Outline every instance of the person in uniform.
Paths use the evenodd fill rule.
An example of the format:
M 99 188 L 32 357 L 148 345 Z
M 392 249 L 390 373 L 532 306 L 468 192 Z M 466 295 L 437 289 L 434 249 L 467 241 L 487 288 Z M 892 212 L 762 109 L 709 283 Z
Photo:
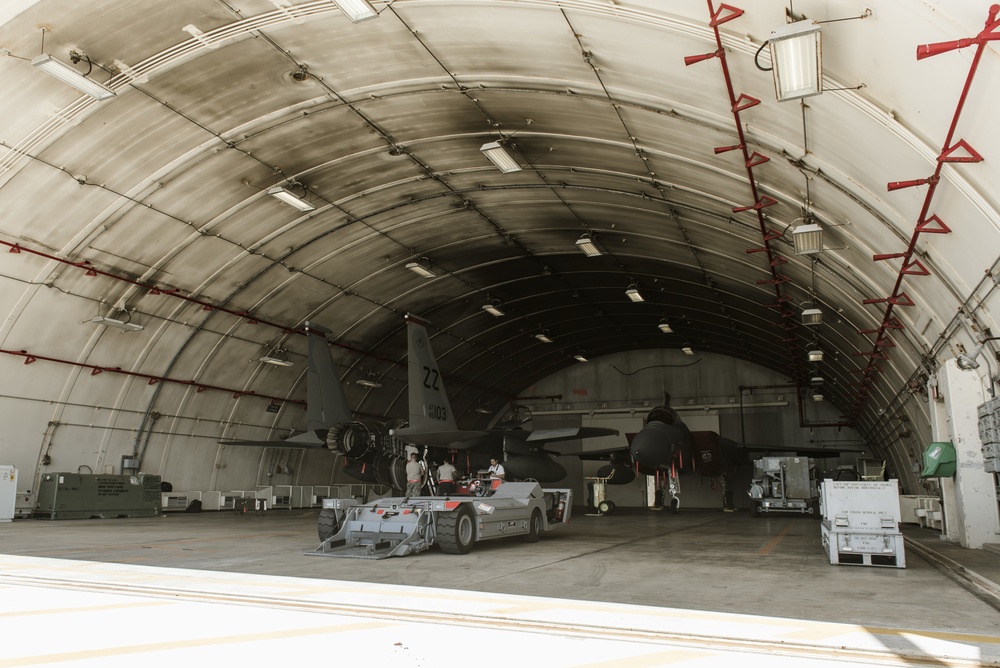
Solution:
M 423 470 L 421 466 L 416 453 L 411 453 L 410 458 L 406 465 L 406 471 L 407 481 L 405 493 L 405 497 L 419 496 L 423 485 Z
M 438 468 L 438 489 L 440 494 L 446 496 L 453 494 L 455 490 L 455 482 L 457 470 L 446 458 L 443 463 Z
M 491 458 L 491 464 L 488 470 L 491 479 L 496 479 L 503 480 L 505 477 L 505 470 L 502 464 L 500 464 L 498 458 Z

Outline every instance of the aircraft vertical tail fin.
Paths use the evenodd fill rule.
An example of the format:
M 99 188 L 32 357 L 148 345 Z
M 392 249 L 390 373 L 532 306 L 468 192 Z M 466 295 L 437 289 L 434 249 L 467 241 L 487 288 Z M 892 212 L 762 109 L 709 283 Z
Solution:
M 307 406 L 308 430 L 327 429 L 339 424 L 351 422 L 351 413 L 327 343 L 326 334 L 331 334 L 331 331 L 314 323 L 305 322 L 308 342 L 307 393 Z
M 409 430 L 416 432 L 442 432 L 457 431 L 457 426 L 430 343 L 425 323 L 414 316 L 407 314 L 409 409 Z

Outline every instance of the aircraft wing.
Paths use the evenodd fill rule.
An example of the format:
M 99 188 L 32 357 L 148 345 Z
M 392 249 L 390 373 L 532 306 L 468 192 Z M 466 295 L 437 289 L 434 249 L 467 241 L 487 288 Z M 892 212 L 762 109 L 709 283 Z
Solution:
M 617 436 L 620 432 L 616 429 L 593 427 L 568 427 L 564 428 L 541 429 L 523 433 L 523 439 L 529 443 L 547 443 L 592 438 L 604 436 Z
M 576 456 L 580 459 L 588 461 L 609 461 L 613 459 L 618 455 L 627 456 L 629 450 L 628 446 L 619 446 L 621 447 L 592 450 L 589 450 L 564 454 Z
M 829 458 L 838 457 L 843 453 L 855 452 L 856 453 L 862 453 L 866 450 L 858 448 L 840 448 L 836 449 L 822 448 L 807 448 L 791 446 L 774 446 L 741 444 L 736 446 L 748 452 L 765 454 L 794 453 L 795 456 L 804 456 L 816 458 Z
M 305 432 L 284 440 L 268 441 L 235 440 L 219 441 L 220 445 L 231 446 L 271 447 L 278 448 L 321 449 L 327 449 L 326 434 L 326 430 L 315 430 Z
M 423 431 L 418 428 L 407 427 L 392 430 L 392 435 L 404 441 L 418 445 L 422 445 L 434 447 L 447 447 L 453 449 L 468 449 L 484 445 L 492 434 L 488 431 L 456 430 L 434 431 Z

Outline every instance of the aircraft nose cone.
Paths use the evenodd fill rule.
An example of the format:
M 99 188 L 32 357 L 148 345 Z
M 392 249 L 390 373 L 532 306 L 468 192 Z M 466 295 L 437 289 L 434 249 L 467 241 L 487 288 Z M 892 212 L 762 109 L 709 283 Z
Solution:
M 630 451 L 633 461 L 643 467 L 657 468 L 668 466 L 671 460 L 675 448 L 681 436 L 681 431 L 675 427 L 661 422 L 649 422 L 632 440 Z

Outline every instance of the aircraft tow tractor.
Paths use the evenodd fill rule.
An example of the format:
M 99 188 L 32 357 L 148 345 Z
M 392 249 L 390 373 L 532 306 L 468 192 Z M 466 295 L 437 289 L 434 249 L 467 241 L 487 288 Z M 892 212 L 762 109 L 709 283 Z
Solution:
M 324 499 L 317 532 L 323 543 L 306 555 L 372 559 L 400 556 L 421 552 L 436 544 L 447 554 L 468 554 L 476 542 L 509 536 L 521 536 L 525 542 L 537 542 L 539 533 L 569 523 L 572 504 L 572 489 L 542 489 L 537 482 L 503 482 L 487 496 L 457 496 L 388 497 L 363 504 L 354 499 Z

